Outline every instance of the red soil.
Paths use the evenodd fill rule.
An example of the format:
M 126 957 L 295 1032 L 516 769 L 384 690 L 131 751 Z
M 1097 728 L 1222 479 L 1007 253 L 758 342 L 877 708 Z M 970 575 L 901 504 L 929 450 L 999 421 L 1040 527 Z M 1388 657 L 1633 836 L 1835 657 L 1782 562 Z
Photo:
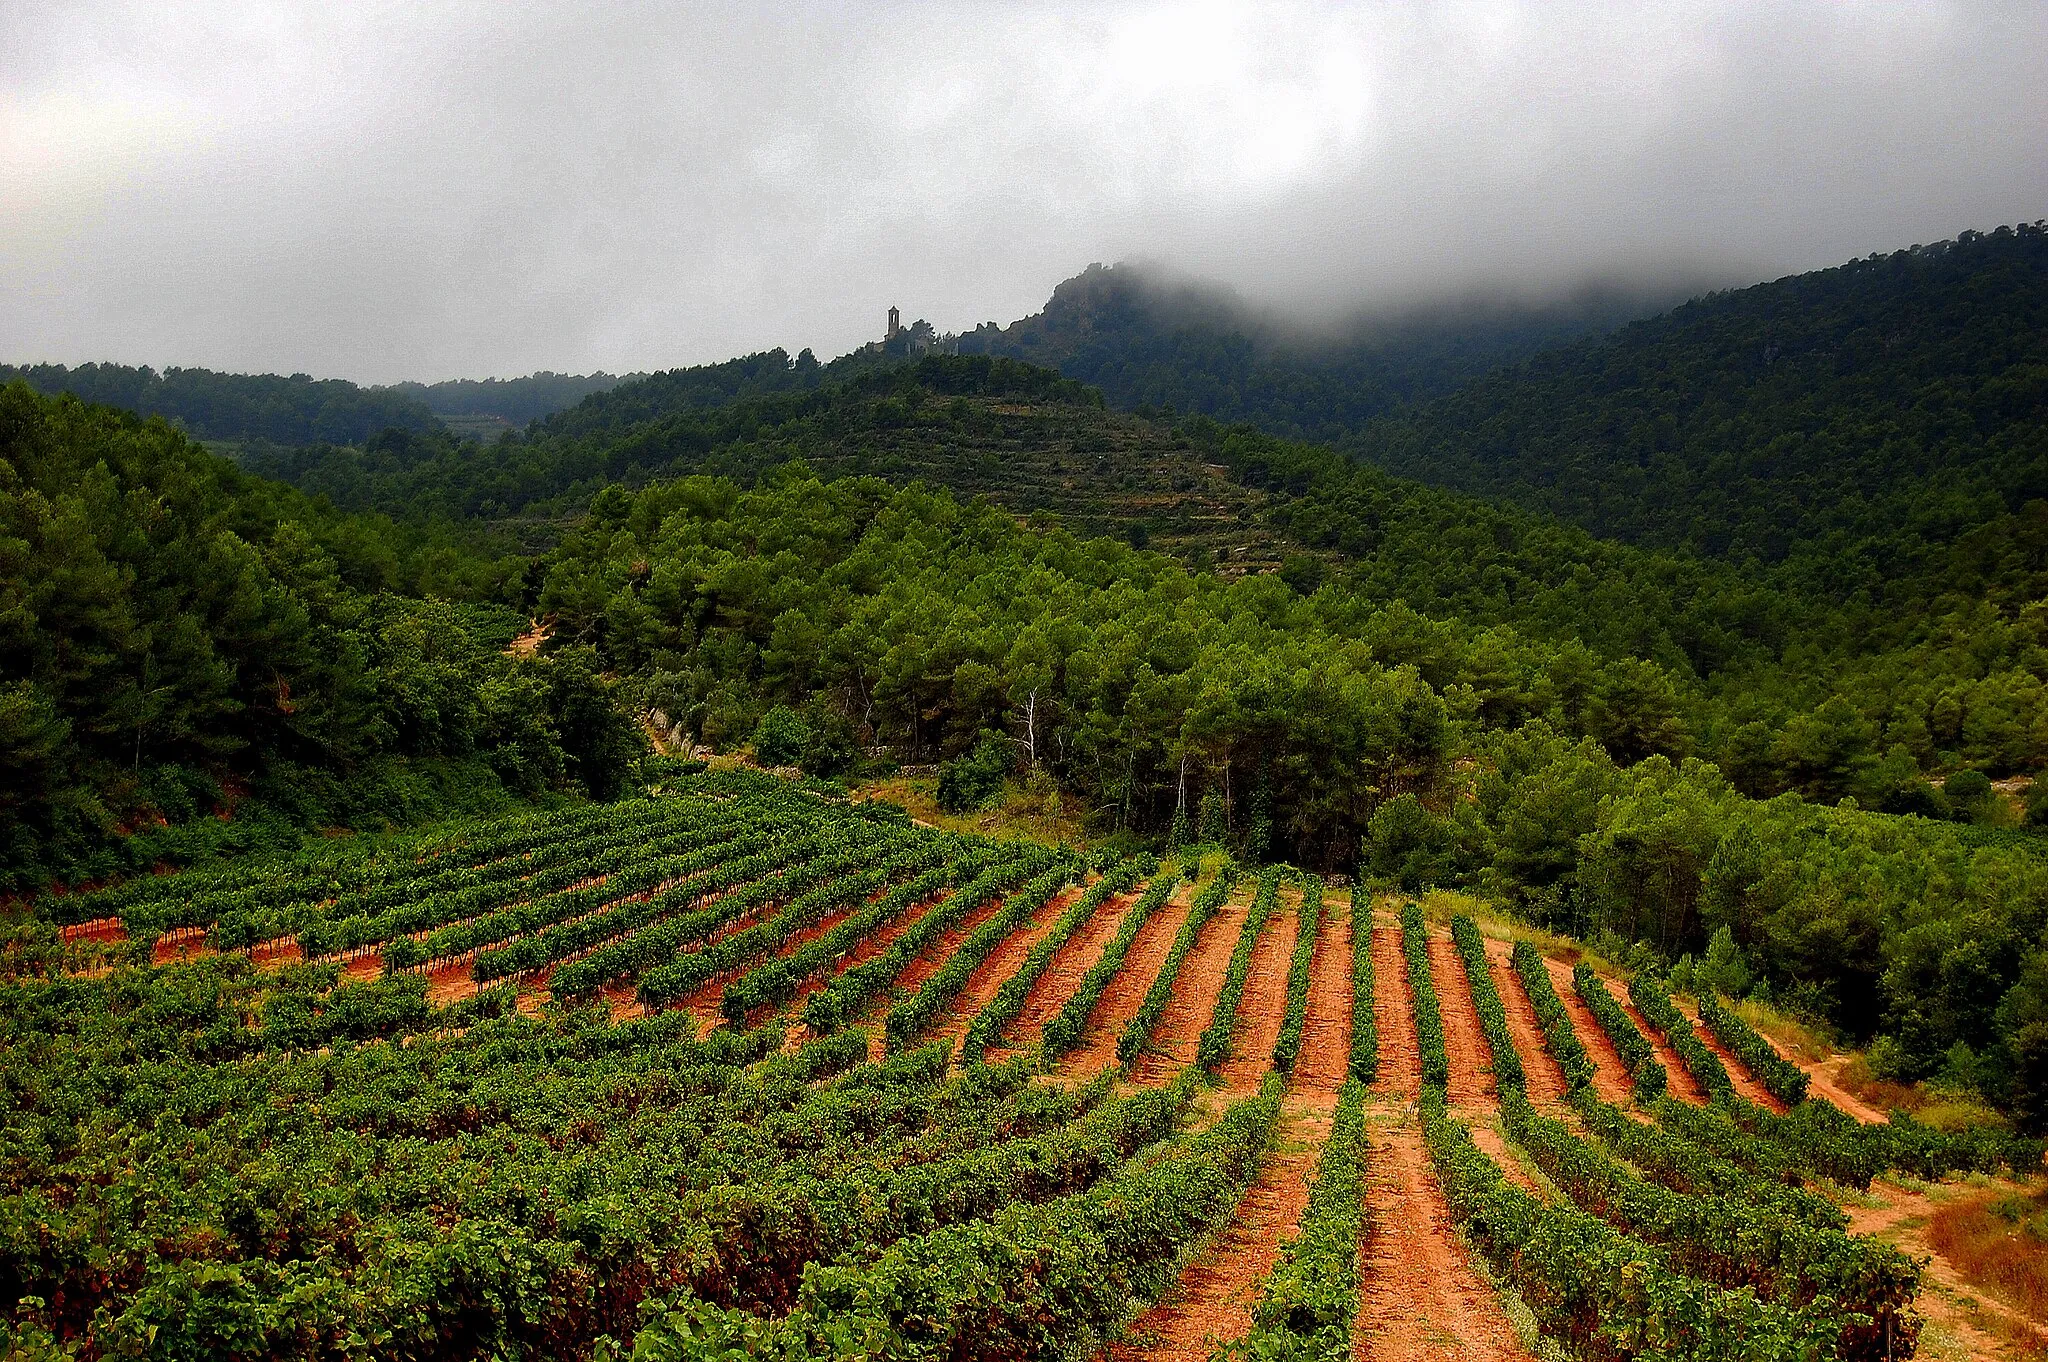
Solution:
M 1411 1101 L 1419 1097 L 1421 1080 L 1420 1060 L 1414 1018 L 1412 994 L 1407 980 L 1405 956 L 1402 951 L 1400 926 L 1391 920 L 1369 921 L 1374 968 L 1374 1007 L 1379 1046 L 1379 1068 L 1374 1091 L 1388 1097 Z
M 61 941 L 67 945 L 81 942 L 104 943 L 115 943 L 128 939 L 124 923 L 118 917 L 107 917 L 65 926 L 61 929 Z
M 838 975 L 871 959 L 888 949 L 935 905 L 943 900 L 943 894 L 910 906 L 859 941 L 847 955 L 834 963 L 824 972 L 804 981 L 794 995 L 792 1009 L 800 1013 L 804 1003 L 812 994 L 821 990 Z M 809 1031 L 799 1023 L 796 1029 L 807 1035 Z
M 171 929 L 160 936 L 153 945 L 152 963 L 160 966 L 178 961 L 194 959 L 216 954 L 215 950 L 205 942 L 206 928 L 202 926 Z
M 1026 1048 L 1040 1040 L 1044 1027 L 1074 995 L 1087 971 L 1094 966 L 1116 933 L 1126 912 L 1139 896 L 1134 894 L 1115 895 L 1099 905 L 1090 918 L 1055 952 L 1047 967 L 1030 991 L 1023 1010 L 1006 1034 L 1004 1052 Z
M 1675 1002 L 1682 1014 L 1691 1022 L 1698 1037 L 1721 1061 L 1728 1073 L 1732 1084 L 1738 1094 L 1773 1112 L 1782 1114 L 1786 1109 L 1786 1105 L 1769 1092 L 1708 1027 L 1700 1024 L 1696 1009 L 1688 1005 Z
M 1299 926 L 1297 912 L 1274 913 L 1254 944 L 1245 985 L 1236 1014 L 1230 1052 L 1218 1071 L 1226 1091 L 1233 1100 L 1255 1091 L 1271 1066 L 1273 1049 L 1285 1020 L 1288 976 Z
M 733 969 L 721 973 L 691 992 L 675 1005 L 691 1012 L 696 1020 L 697 1035 L 701 1038 L 725 1023 L 720 1005 L 725 987 L 757 962 L 749 959 Z M 829 914 L 818 922 L 797 932 L 776 949 L 776 958 L 785 957 L 831 930 L 857 910 L 857 906 L 850 906 Z
M 1545 1045 L 1541 1026 L 1520 978 L 1510 964 L 1508 943 L 1488 940 L 1489 961 L 1496 989 L 1502 999 L 1510 1033 L 1525 1070 L 1527 1095 L 1533 1104 L 1562 1104 L 1568 1091 L 1564 1073 Z
M 343 982 L 369 981 L 382 977 L 383 967 L 381 948 L 373 948 L 365 952 L 349 957 L 343 963 Z M 468 970 L 467 958 L 458 962 L 451 962 L 458 968 Z
M 250 961 L 259 968 L 281 969 L 304 961 L 304 953 L 295 937 L 282 937 L 269 941 L 260 943 L 250 950 Z
M 1108 983 L 1093 1010 L 1081 1044 L 1062 1064 L 1062 1073 L 1086 1080 L 1116 1066 L 1116 1043 L 1121 1032 L 1140 1007 L 1189 911 L 1191 888 L 1184 886 L 1141 927 L 1115 976 Z
M 1610 979 L 1607 983 L 1623 1009 L 1650 1043 L 1657 1059 L 1667 1072 L 1667 1087 L 1671 1096 L 1694 1105 L 1705 1105 L 1707 1098 L 1695 1079 L 1660 1033 L 1650 1026 L 1627 998 L 1625 987 Z
M 1351 964 L 1352 936 L 1349 914 L 1325 909 L 1311 963 L 1311 983 L 1300 1051 L 1291 1077 L 1293 1093 L 1319 1106 L 1333 1109 L 1336 1095 L 1348 1077 L 1352 1026 Z
M 1004 900 L 998 898 L 984 904 L 945 932 L 921 954 L 906 965 L 893 982 L 892 988 L 898 994 L 907 995 L 920 987 L 959 947 L 972 932 L 1001 909 Z M 886 995 L 872 1007 L 862 1023 L 870 1027 L 869 1058 L 879 1063 L 886 1055 L 886 1041 L 881 1027 L 872 1023 L 893 1004 Z
M 1408 1116 L 1397 1124 L 1377 1123 L 1371 1128 L 1372 1148 L 1366 1172 L 1366 1233 L 1362 1252 L 1363 1278 L 1355 1356 L 1373 1362 L 1437 1362 L 1452 1358 L 1467 1362 L 1528 1362 L 1494 1291 L 1473 1266 L 1434 1177 L 1416 1120 Z
M 1194 946 L 1183 961 L 1169 1001 L 1149 1042 L 1134 1064 L 1134 1081 L 1147 1086 L 1165 1083 L 1196 1058 L 1198 1040 L 1213 1011 L 1227 971 L 1229 958 L 1248 918 L 1248 906 L 1226 903 L 1202 926 Z
M 1069 908 L 1082 889 L 1072 887 L 1055 895 L 1035 912 L 1028 922 L 1005 938 L 972 972 L 964 986 L 934 1030 L 932 1039 L 944 1041 L 957 1052 L 974 1015 L 989 1003 L 1024 962 L 1030 951 L 1050 933 L 1060 915 Z
M 1879 1124 L 1889 1121 L 1889 1116 L 1847 1090 L 1837 1076 L 1837 1070 L 1847 1060 L 1838 1056 L 1830 1065 L 1798 1057 L 1766 1034 L 1765 1039 L 1780 1055 L 1796 1065 L 1808 1075 L 1808 1095 L 1830 1101 L 1860 1123 Z
M 1534 1180 L 1509 1149 L 1507 1142 L 1495 1127 L 1485 1121 L 1475 1121 L 1468 1127 L 1475 1147 L 1490 1158 L 1511 1183 L 1541 1200 L 1550 1200 L 1550 1193 Z
M 1176 1286 L 1131 1326 L 1127 1339 L 1108 1350 L 1109 1362 L 1208 1362 L 1216 1345 L 1240 1340 L 1249 1332 L 1252 1307 L 1278 1256 L 1280 1243 L 1296 1231 L 1308 1199 L 1308 1182 L 1331 1124 L 1326 1114 L 1284 1110 L 1276 1137 L 1282 1147 L 1269 1154 L 1232 1218 L 1213 1241 L 1185 1267 Z
M 601 986 L 598 994 L 607 1006 L 613 1024 L 646 1016 L 644 1005 L 638 1001 L 634 983 L 622 980 L 614 980 Z
M 1438 995 L 1449 1067 L 1448 1102 L 1454 1107 L 1485 1107 L 1491 1110 L 1495 1100 L 1490 1049 L 1476 1014 L 1461 958 L 1448 935 L 1431 934 L 1428 943 L 1431 971 Z
M 427 973 L 428 984 L 427 1001 L 431 1007 L 441 1008 L 475 995 L 479 987 L 472 976 L 471 967 L 467 962 L 452 961 L 438 965 Z
M 1597 1096 L 1609 1103 L 1627 1109 L 1632 1095 L 1632 1083 L 1626 1067 L 1610 1039 L 1600 1027 L 1573 987 L 1571 969 L 1559 961 L 1546 957 L 1545 964 L 1571 1022 L 1594 1067 L 1593 1087 Z

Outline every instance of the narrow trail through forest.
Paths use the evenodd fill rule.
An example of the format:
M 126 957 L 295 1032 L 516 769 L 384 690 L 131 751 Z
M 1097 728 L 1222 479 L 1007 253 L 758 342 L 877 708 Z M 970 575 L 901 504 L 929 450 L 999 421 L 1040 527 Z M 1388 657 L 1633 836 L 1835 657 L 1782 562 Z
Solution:
M 1448 1101 L 1462 1119 L 1470 1119 L 1474 1111 L 1492 1112 L 1496 1105 L 1489 1046 L 1476 1014 L 1463 963 L 1448 933 L 1431 930 L 1427 941 L 1431 972 L 1438 996 L 1449 1066 Z
M 1284 1022 L 1288 975 L 1299 926 L 1298 912 L 1290 908 L 1275 912 L 1254 944 L 1247 979 L 1236 1014 L 1229 1055 L 1218 1071 L 1229 1101 L 1254 1092 L 1272 1065 L 1272 1052 Z
M 1140 928 L 1121 966 L 1093 1008 L 1081 1045 L 1062 1062 L 1060 1073 L 1084 1081 L 1117 1066 L 1116 1043 L 1125 1025 L 1135 1015 L 1190 911 L 1193 887 L 1185 884 Z
M 1487 943 L 1488 962 L 1496 990 L 1501 997 L 1510 1032 L 1525 1072 L 1527 1094 L 1533 1104 L 1556 1107 L 1566 1101 L 1567 1087 L 1564 1073 L 1545 1045 L 1541 1026 L 1523 983 L 1510 962 L 1511 943 L 1489 939 Z
M 1553 958 L 1544 958 L 1553 985 L 1594 1068 L 1593 1086 L 1596 1096 L 1627 1111 L 1631 1099 L 1632 1083 L 1626 1066 L 1614 1045 L 1574 989 L 1571 967 Z
M 1982 1359 L 2037 1359 L 2048 1355 L 2048 1329 L 2041 1328 L 2012 1306 L 1970 1283 L 1932 1243 L 1927 1234 L 1929 1221 L 1945 1202 L 1973 1194 L 1976 1189 L 1948 1182 L 1918 1191 L 1879 1177 L 1869 1187 L 1871 1204 L 1845 1206 L 1852 1233 L 1872 1235 L 1927 1263 L 1914 1304 L 1926 1321 L 1917 1354 L 1931 1362 L 1978 1362 Z M 1999 1184 L 2018 1190 L 2018 1185 L 2001 1180 Z
M 1379 1071 L 1374 1086 L 1375 1093 L 1391 1099 L 1414 1101 L 1420 1094 L 1420 1062 L 1411 991 L 1408 984 L 1399 923 L 1389 917 L 1368 918 L 1369 940 L 1375 975 L 1374 1008 L 1380 1051 Z
M 1285 1240 L 1298 1230 L 1317 1160 L 1332 1130 L 1336 1090 L 1342 1085 L 1350 1041 L 1350 979 L 1343 924 L 1327 913 L 1319 925 L 1302 1051 L 1283 1105 L 1274 1145 L 1230 1222 L 1186 1267 L 1176 1285 L 1134 1324 L 1108 1354 L 1113 1362 L 1206 1362 L 1216 1344 L 1241 1340 L 1250 1329 L 1250 1312 Z M 1282 924 L 1299 919 L 1292 913 L 1270 922 L 1255 951 L 1253 977 L 1258 977 L 1259 956 L 1269 937 L 1286 938 L 1280 954 L 1281 993 L 1270 1004 L 1276 1015 L 1284 1004 L 1285 974 L 1295 935 Z M 1264 1038 L 1260 1074 L 1269 1060 L 1275 1034 Z M 1247 986 L 1245 1015 L 1251 1015 L 1253 994 Z
M 1369 1127 L 1370 1152 L 1366 1175 L 1362 1286 L 1354 1355 L 1363 1362 L 1529 1362 L 1491 1284 L 1475 1268 L 1438 1185 L 1412 1108 L 1390 1111 L 1381 1107 Z
M 1041 1038 L 1044 1027 L 1076 993 L 1084 975 L 1098 961 L 1139 893 L 1116 894 L 1099 904 L 1087 921 L 1055 952 L 1042 976 L 1032 985 L 1018 1019 L 1008 1028 L 1003 1048 L 991 1050 L 991 1057 L 1028 1048 Z
M 1059 918 L 1083 891 L 1077 884 L 1055 894 L 1021 926 L 1007 935 L 972 972 L 958 996 L 925 1038 L 929 1041 L 945 1041 L 956 1053 L 975 1014 L 981 1010 L 1013 975 L 1034 947 L 1049 934 Z
M 1227 972 L 1228 960 L 1248 918 L 1248 905 L 1241 902 L 1222 905 L 1201 928 L 1194 947 L 1184 959 L 1172 995 L 1151 1038 L 1151 1043 L 1134 1067 L 1133 1080 L 1151 1087 L 1169 1081 L 1179 1070 L 1194 1062 L 1200 1033 L 1207 1024 Z

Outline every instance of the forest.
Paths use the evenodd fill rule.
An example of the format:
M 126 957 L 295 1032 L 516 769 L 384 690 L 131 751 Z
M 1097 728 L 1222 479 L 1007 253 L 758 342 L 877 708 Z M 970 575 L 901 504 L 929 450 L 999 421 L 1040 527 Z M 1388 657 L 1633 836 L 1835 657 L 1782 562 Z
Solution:
M 13 385 L 0 408 L 5 484 L 7 875 L 18 888 L 202 855 L 231 827 L 317 827 L 396 807 L 599 796 L 621 789 L 643 749 L 637 717 L 658 709 L 688 740 L 725 752 L 770 746 L 820 777 L 856 778 L 876 763 L 938 764 L 963 800 L 1031 772 L 1062 789 L 1102 837 L 1153 846 L 1205 829 L 1239 856 L 1480 891 L 1536 923 L 1676 961 L 1728 938 L 1752 991 L 1866 1042 L 1887 1078 L 1944 1075 L 2022 1113 L 2048 1111 L 2048 894 L 2028 779 L 2048 763 L 2042 511 L 2026 471 L 2040 450 L 2041 229 L 2024 227 L 1702 300 L 1604 337 L 1575 341 L 1360 426 L 1334 448 L 1199 414 L 1125 414 L 1077 379 L 1002 356 L 765 355 L 623 383 L 486 447 L 423 428 L 267 449 L 238 469 L 167 426 Z M 1533 492 L 1460 470 L 1502 446 L 1573 454 Z M 1778 450 L 1747 479 L 1698 475 L 1714 448 L 1754 451 L 1770 427 Z M 1642 403 L 1661 435 L 1620 415 Z

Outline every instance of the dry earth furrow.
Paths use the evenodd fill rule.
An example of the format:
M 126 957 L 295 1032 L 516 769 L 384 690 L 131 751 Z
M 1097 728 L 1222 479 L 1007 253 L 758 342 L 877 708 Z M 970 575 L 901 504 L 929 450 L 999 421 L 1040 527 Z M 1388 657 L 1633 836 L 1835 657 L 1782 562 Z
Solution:
M 1039 1040 L 1046 1025 L 1074 995 L 1087 971 L 1095 965 L 1115 934 L 1129 908 L 1136 902 L 1140 891 L 1112 896 L 1097 906 L 1090 918 L 1058 949 L 1028 993 L 1023 1010 L 1008 1029 L 1003 1047 L 990 1051 L 992 1056 L 1028 1048 Z
M 1692 1025 L 1698 1037 L 1719 1059 L 1728 1073 L 1733 1086 L 1739 1095 L 1775 1113 L 1784 1114 L 1787 1106 L 1764 1087 L 1744 1064 L 1710 1029 L 1701 1023 L 1696 1006 L 1674 999 L 1674 1004 Z
M 1313 1096 L 1333 1107 L 1336 1095 L 1348 1077 L 1352 1031 L 1351 955 L 1353 942 L 1351 914 L 1325 907 L 1311 963 L 1311 984 L 1300 1049 L 1291 1078 L 1291 1087 L 1306 1099 Z
M 1234 1022 L 1230 1053 L 1218 1071 L 1226 1092 L 1233 1099 L 1254 1092 L 1271 1066 L 1273 1050 L 1286 1016 L 1288 974 L 1299 925 L 1298 912 L 1290 908 L 1274 912 L 1253 946 L 1247 977 Z
M 1541 1026 L 1521 979 L 1513 969 L 1509 959 L 1510 943 L 1488 939 L 1487 943 L 1489 964 L 1496 989 L 1502 1000 L 1510 1032 L 1525 1071 L 1527 1094 L 1532 1102 L 1541 1105 L 1556 1105 L 1564 1102 L 1567 1092 L 1566 1076 L 1545 1045 Z
M 1137 1012 L 1189 913 L 1194 886 L 1185 885 L 1141 927 L 1115 976 L 1108 983 L 1092 1011 L 1081 1045 L 1062 1062 L 1061 1073 L 1086 1081 L 1117 1065 L 1116 1045 L 1123 1028 Z
M 1650 1026 L 1628 998 L 1626 985 L 1616 979 L 1604 980 L 1623 1009 L 1649 1042 L 1657 1059 L 1667 1072 L 1667 1090 L 1671 1096 L 1694 1105 L 1706 1105 L 1706 1096 L 1697 1081 L 1662 1035 Z
M 988 1003 L 1017 970 L 1031 950 L 1050 933 L 1059 918 L 1083 890 L 1082 886 L 1071 886 L 1052 896 L 1020 927 L 1012 932 L 972 971 L 966 983 L 928 1037 L 928 1041 L 945 1041 L 956 1054 L 974 1015 Z
M 1529 1362 L 1490 1283 L 1477 1271 L 1437 1184 L 1412 1107 L 1375 1122 L 1369 1130 L 1371 1147 L 1366 1173 L 1366 1228 L 1362 1253 L 1363 1275 L 1354 1355 L 1365 1362 Z
M 1133 1081 L 1149 1086 L 1164 1083 L 1195 1060 L 1198 1040 L 1212 1013 L 1226 974 L 1229 958 L 1248 918 L 1248 905 L 1227 902 L 1202 925 L 1193 948 L 1184 959 L 1171 996 L 1149 1041 L 1134 1067 Z
M 1427 942 L 1432 976 L 1438 996 L 1449 1065 L 1448 1102 L 1455 1108 L 1494 1110 L 1496 1105 L 1489 1045 L 1477 1017 L 1463 963 L 1449 935 L 1431 932 Z
M 1414 1004 L 1408 980 L 1399 923 L 1391 918 L 1369 918 L 1369 944 L 1373 954 L 1375 1020 L 1379 1038 L 1380 1062 L 1374 1090 L 1385 1097 L 1411 1101 L 1419 1097 L 1421 1076 L 1419 1051 L 1414 1019 Z
M 1560 961 L 1546 957 L 1545 962 L 1553 985 L 1594 1068 L 1593 1086 L 1596 1096 L 1609 1103 L 1628 1110 L 1632 1092 L 1632 1080 L 1616 1048 L 1573 988 L 1571 968 Z

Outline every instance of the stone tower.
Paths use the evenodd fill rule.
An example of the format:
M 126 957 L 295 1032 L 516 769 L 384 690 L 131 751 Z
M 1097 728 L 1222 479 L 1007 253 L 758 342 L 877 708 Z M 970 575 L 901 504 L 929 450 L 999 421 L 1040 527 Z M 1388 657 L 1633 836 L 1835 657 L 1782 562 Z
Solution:
M 887 320 L 887 329 L 885 335 L 885 340 L 893 340 L 900 331 L 900 315 L 898 307 L 892 306 L 888 309 Z

